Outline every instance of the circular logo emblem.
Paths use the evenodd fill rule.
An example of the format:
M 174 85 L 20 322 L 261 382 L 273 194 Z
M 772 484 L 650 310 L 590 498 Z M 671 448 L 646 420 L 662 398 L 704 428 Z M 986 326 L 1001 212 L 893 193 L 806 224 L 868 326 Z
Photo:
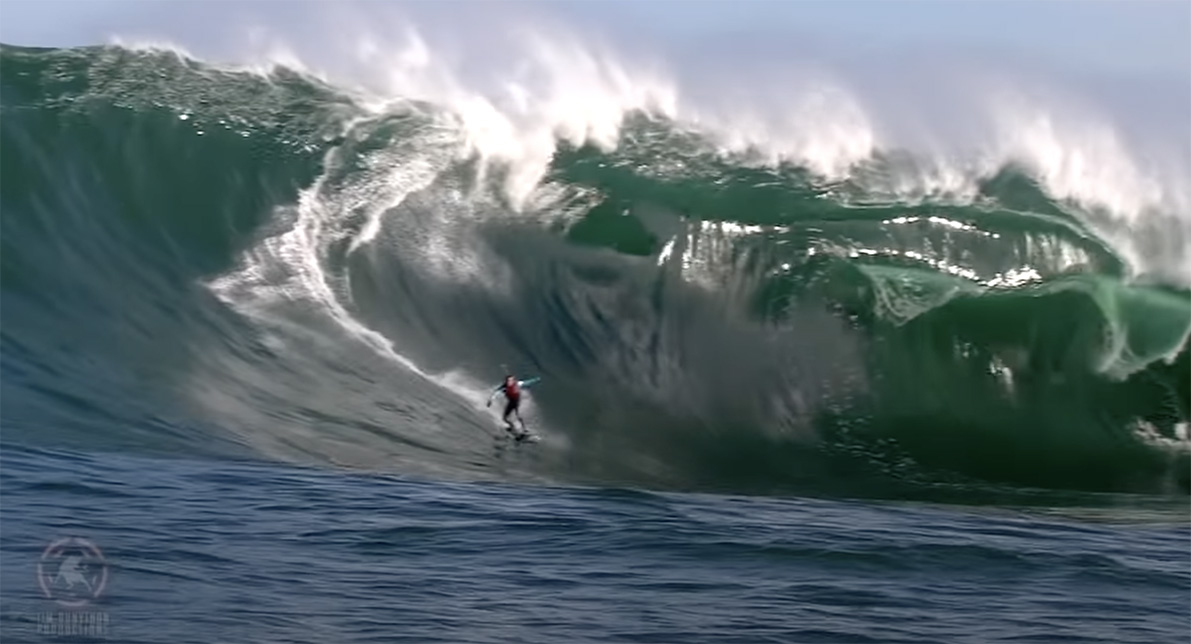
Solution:
M 69 537 L 54 541 L 47 546 L 38 563 L 38 581 L 45 597 L 63 606 L 74 608 L 83 606 L 98 598 L 106 586 L 108 575 L 108 565 L 98 547 L 88 540 L 76 537 Z

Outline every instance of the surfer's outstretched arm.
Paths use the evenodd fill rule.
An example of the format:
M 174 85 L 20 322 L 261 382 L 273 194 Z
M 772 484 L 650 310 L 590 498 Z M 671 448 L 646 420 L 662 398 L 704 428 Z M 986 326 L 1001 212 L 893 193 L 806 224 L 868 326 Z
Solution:
M 541 380 L 539 376 L 518 382 L 521 388 L 527 389 Z
M 498 393 L 500 393 L 503 388 L 503 385 L 500 385 L 493 390 L 486 402 L 486 406 L 490 406 L 492 401 Z

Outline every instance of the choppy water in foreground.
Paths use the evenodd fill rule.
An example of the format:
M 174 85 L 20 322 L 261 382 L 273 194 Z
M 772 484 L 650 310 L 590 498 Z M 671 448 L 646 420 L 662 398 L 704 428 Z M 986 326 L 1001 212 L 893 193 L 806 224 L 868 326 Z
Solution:
M 162 460 L 7 448 L 3 454 L 4 522 L 2 549 L 4 642 L 48 641 L 38 630 L 82 628 L 78 622 L 45 622 L 68 614 L 101 615 L 96 634 L 120 642 L 973 642 L 1184 642 L 1190 627 L 1191 559 L 1186 509 L 1159 503 L 1148 509 L 1115 509 L 1102 497 L 1100 509 L 962 508 L 908 504 L 653 493 L 623 490 L 430 483 L 247 463 Z M 110 575 L 97 601 L 78 609 L 63 608 L 42 596 L 36 567 L 51 539 L 80 536 L 99 548 Z M 57 599 L 79 599 L 59 584 L 50 588 Z

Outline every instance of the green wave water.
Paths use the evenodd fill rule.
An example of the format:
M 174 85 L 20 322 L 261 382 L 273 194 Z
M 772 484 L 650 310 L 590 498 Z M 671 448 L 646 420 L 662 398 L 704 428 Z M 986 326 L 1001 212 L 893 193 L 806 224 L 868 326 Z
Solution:
M 1133 280 L 1133 267 L 1087 224 L 1087 213 L 1048 194 L 1026 170 L 1009 164 L 985 179 L 971 198 L 903 198 L 872 188 L 914 170 L 915 158 L 895 150 L 870 160 L 845 179 L 827 180 L 807 168 L 718 150 L 710 134 L 655 114 L 629 113 L 614 149 L 559 142 L 543 179 L 524 206 L 515 204 L 500 189 L 515 170 L 472 155 L 449 106 L 410 101 L 370 110 L 351 93 L 293 71 L 227 71 L 172 54 L 114 47 L 50 50 L 3 47 L 0 167 L 2 332 L 5 441 L 224 455 L 244 454 L 443 476 L 625 482 L 667 488 L 903 495 L 914 490 L 1012 488 L 1187 494 L 1191 302 L 1185 286 Z M 514 463 L 492 453 L 481 396 L 504 364 L 545 377 L 533 400 L 534 421 L 549 438 L 534 458 Z

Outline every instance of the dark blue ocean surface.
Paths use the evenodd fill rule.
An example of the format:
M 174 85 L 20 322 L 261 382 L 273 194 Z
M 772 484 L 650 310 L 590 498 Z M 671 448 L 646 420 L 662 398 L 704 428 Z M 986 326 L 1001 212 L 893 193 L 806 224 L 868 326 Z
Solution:
M 1191 623 L 1191 537 L 1182 508 L 1116 509 L 1104 498 L 1100 510 L 958 508 L 902 503 L 765 498 L 491 484 L 447 484 L 247 463 L 164 460 L 7 448 L 3 456 L 4 522 L 2 550 L 4 642 L 50 641 L 38 633 L 70 614 L 102 614 L 100 635 L 121 642 L 999 642 L 1185 642 Z M 43 596 L 36 567 L 51 540 L 81 536 L 100 550 L 109 578 L 98 598 L 82 608 L 68 610 Z

